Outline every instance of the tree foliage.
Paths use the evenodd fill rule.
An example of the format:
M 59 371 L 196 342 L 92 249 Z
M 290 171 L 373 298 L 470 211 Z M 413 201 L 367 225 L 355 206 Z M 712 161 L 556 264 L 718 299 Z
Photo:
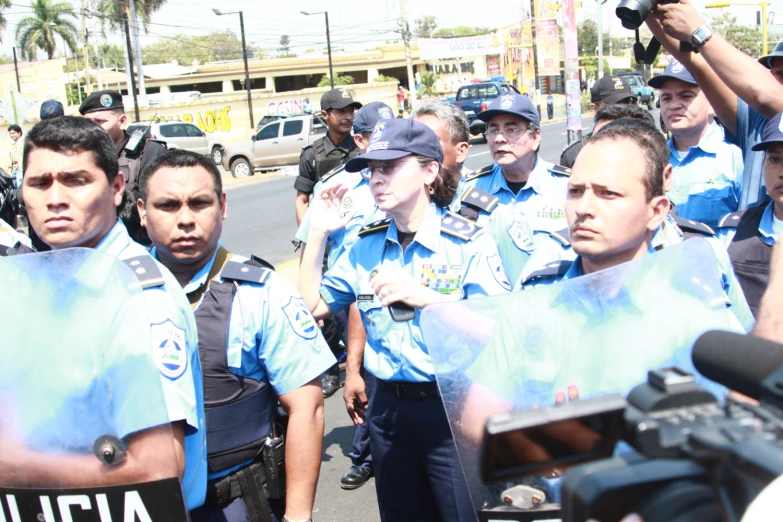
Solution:
M 386 82 L 398 82 L 397 78 L 383 75 L 384 74 L 380 74 L 372 80 L 375 82 L 381 83 Z
M 730 43 L 735 47 L 745 53 L 756 58 L 760 55 L 762 35 L 759 27 L 749 27 L 737 24 L 736 17 L 727 12 L 723 12 L 712 20 L 712 26 L 715 31 L 719 33 Z
M 169 36 L 142 48 L 142 55 L 144 62 L 150 64 L 169 63 L 176 59 L 180 65 L 189 66 L 195 61 L 202 63 L 214 61 L 233 60 L 242 60 L 242 42 L 230 29 L 203 36 L 190 36 L 181 34 Z M 259 55 L 258 48 L 248 46 L 248 58 L 253 58 Z
M 21 51 L 23 59 L 32 60 L 36 58 L 38 50 L 43 50 L 47 55 L 48 59 L 52 59 L 57 49 L 56 35 L 61 37 L 73 52 L 76 48 L 76 39 L 79 32 L 75 25 L 69 18 L 75 18 L 75 14 L 70 3 L 66 2 L 57 2 L 53 0 L 34 0 L 31 6 L 34 14 L 20 21 L 15 34 L 17 44 Z
M 334 81 L 335 86 L 350 85 L 354 83 L 354 77 L 347 75 L 339 75 L 339 74 L 335 76 Z M 318 87 L 330 87 L 330 80 L 329 75 L 324 75 L 318 83 Z
M 0 43 L 2 40 L 3 31 L 5 30 L 7 21 L 5 17 L 2 12 L 3 9 L 8 9 L 11 5 L 11 0 L 0 0 Z
M 494 29 L 483 27 L 478 27 L 458 26 L 460 27 L 448 28 L 442 28 L 436 31 L 432 35 L 433 38 L 452 38 L 473 36 L 492 33 Z
M 282 35 L 280 39 L 280 48 L 279 50 L 282 56 L 289 56 L 290 50 L 290 37 L 287 35 Z
M 415 35 L 421 38 L 430 38 L 435 31 L 437 27 L 437 22 L 435 16 L 423 16 L 415 20 L 415 28 L 413 32 Z
M 435 96 L 438 94 L 435 88 L 435 84 L 438 78 L 433 72 L 429 71 L 421 74 L 421 91 L 424 96 Z
M 577 25 L 577 36 L 579 55 L 581 56 L 596 55 L 598 44 L 598 34 L 596 22 L 591 19 L 586 19 Z M 623 38 L 615 36 L 610 38 L 609 32 L 604 31 L 602 35 L 603 49 L 604 54 L 608 55 L 611 49 L 614 54 L 618 54 L 632 47 L 630 38 Z M 629 37 L 634 33 L 628 32 Z
M 102 14 L 101 21 L 102 26 L 107 25 L 113 29 L 122 28 L 124 18 L 126 14 L 130 22 L 130 12 L 128 0 L 99 0 L 96 7 L 98 12 Z M 165 4 L 166 0 L 135 0 L 135 7 L 137 14 L 143 25 L 146 33 L 152 14 L 158 10 Z

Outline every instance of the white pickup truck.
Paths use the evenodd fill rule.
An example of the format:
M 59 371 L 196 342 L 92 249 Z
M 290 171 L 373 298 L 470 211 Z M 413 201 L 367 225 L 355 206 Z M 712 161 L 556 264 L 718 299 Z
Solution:
M 223 154 L 222 161 L 223 168 L 230 171 L 235 178 L 242 178 L 252 175 L 255 171 L 276 169 L 283 166 L 297 164 L 303 148 L 325 134 L 327 129 L 324 121 L 319 115 L 304 115 L 291 117 L 269 123 L 260 128 L 249 140 L 229 146 Z

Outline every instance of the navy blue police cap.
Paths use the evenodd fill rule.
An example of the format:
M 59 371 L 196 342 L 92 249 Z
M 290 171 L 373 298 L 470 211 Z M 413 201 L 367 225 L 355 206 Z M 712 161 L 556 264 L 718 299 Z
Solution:
M 117 109 L 124 109 L 122 96 L 119 92 L 111 90 L 104 90 L 90 94 L 79 107 L 79 112 L 83 115 L 94 112 Z
M 664 70 L 663 74 L 650 78 L 648 85 L 659 90 L 669 79 L 676 79 L 694 85 L 698 85 L 697 81 L 692 76 L 685 66 L 672 57 Z
M 40 119 L 43 120 L 56 117 L 63 116 L 64 114 L 64 110 L 63 106 L 60 102 L 56 100 L 50 99 L 43 102 L 40 108 Z
M 760 151 L 768 149 L 772 144 L 783 143 L 783 113 L 779 113 L 768 121 L 764 129 L 763 140 L 752 147 L 752 151 Z
M 372 132 L 379 121 L 393 119 L 394 117 L 392 110 L 388 105 L 382 102 L 372 102 L 364 106 L 355 113 L 353 125 L 353 131 L 355 134 L 365 132 Z
M 504 93 L 489 104 L 487 110 L 480 112 L 476 117 L 482 121 L 487 122 L 496 115 L 503 114 L 509 114 L 518 116 L 535 124 L 540 127 L 540 116 L 529 97 L 515 93 Z
M 770 69 L 771 67 L 771 63 L 773 58 L 783 58 L 783 42 L 776 43 L 776 45 L 772 53 L 759 58 L 758 61 L 767 68 Z
M 370 144 L 366 153 L 348 161 L 345 166 L 345 170 L 349 172 L 358 172 L 368 167 L 369 161 L 385 161 L 398 159 L 410 155 L 417 155 L 443 162 L 443 152 L 437 136 L 428 126 L 413 120 L 396 118 L 381 121 L 377 124 L 370 138 Z

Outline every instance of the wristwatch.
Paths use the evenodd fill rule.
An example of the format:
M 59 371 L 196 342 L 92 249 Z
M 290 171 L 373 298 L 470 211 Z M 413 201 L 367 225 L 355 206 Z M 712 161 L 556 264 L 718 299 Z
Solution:
M 281 521 L 282 522 L 296 522 L 291 520 L 284 516 L 283 517 Z M 298 522 L 312 522 L 312 519 L 306 519 L 304 520 Z
M 713 29 L 709 25 L 705 24 L 696 29 L 693 33 L 691 37 L 690 43 L 693 49 L 693 51 L 698 53 L 700 47 L 706 43 L 710 39 L 714 33 Z

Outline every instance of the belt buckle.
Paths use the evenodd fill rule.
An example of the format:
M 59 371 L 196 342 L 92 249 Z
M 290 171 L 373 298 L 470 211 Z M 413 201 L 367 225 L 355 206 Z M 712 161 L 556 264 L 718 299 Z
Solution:
M 405 386 L 398 383 L 394 383 L 395 393 L 398 399 L 407 399 L 408 397 L 407 390 Z

